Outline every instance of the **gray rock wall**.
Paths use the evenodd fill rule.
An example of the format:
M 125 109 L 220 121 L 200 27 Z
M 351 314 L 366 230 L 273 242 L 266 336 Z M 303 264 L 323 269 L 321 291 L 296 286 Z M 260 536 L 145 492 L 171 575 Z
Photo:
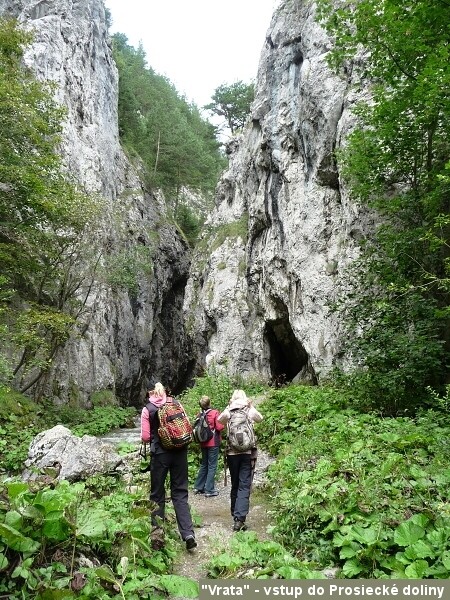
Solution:
M 197 366 L 214 365 L 242 375 L 291 380 L 296 378 L 315 382 L 328 373 L 334 364 L 346 362 L 340 351 L 340 325 L 329 310 L 329 302 L 333 300 L 344 268 L 358 253 L 358 243 L 368 227 L 368 218 L 350 201 L 333 153 L 341 147 L 354 121 L 351 110 L 356 98 L 350 72 L 339 78 L 327 67 L 326 58 L 331 46 L 330 40 L 315 20 L 315 2 L 303 0 L 286 0 L 275 13 L 262 51 L 251 118 L 241 137 L 229 144 L 231 164 L 218 185 L 215 210 L 210 219 L 210 227 L 193 262 L 185 300 L 187 324 L 197 352 Z
M 168 220 L 164 203 L 161 199 L 145 190 L 136 167 L 131 164 L 120 147 L 117 110 L 118 94 L 118 74 L 112 56 L 103 0 L 0 0 L 0 13 L 15 16 L 26 27 L 34 30 L 34 41 L 24 58 L 40 79 L 56 82 L 56 98 L 67 110 L 63 136 L 62 151 L 68 173 L 76 179 L 86 191 L 103 196 L 107 202 L 108 209 L 98 225 L 102 254 L 99 267 L 107 265 L 107 256 L 125 249 L 132 254 L 137 249 L 144 249 L 149 256 L 148 267 L 140 276 L 137 290 L 132 292 L 108 285 L 107 273 L 100 268 L 89 292 L 85 309 L 75 334 L 66 346 L 55 358 L 51 371 L 35 386 L 34 391 L 50 396 L 57 402 L 66 402 L 71 396 L 88 405 L 92 392 L 104 389 L 112 390 L 128 403 L 141 404 L 149 380 L 160 379 L 168 385 L 176 387 L 183 379 L 188 357 L 183 327 L 182 305 L 189 264 L 188 248 Z M 88 292 L 88 281 L 80 292 L 80 298 Z

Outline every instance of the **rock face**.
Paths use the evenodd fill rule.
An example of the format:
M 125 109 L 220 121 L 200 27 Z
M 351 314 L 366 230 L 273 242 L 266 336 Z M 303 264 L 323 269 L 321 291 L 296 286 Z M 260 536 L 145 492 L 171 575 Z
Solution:
M 34 40 L 24 59 L 40 79 L 56 82 L 56 98 L 67 110 L 62 147 L 67 169 L 86 191 L 103 196 L 108 204 L 108 213 L 99 227 L 103 250 L 98 271 L 92 284 L 81 291 L 87 301 L 77 334 L 55 358 L 50 373 L 35 386 L 35 390 L 53 398 L 57 402 L 63 402 L 76 395 L 83 404 L 89 404 L 92 391 L 109 389 L 128 403 L 141 404 L 149 380 L 159 379 L 175 388 L 182 382 L 186 368 L 188 351 L 183 330 L 182 306 L 189 265 L 187 246 L 168 221 L 164 203 L 156 196 L 146 191 L 136 169 L 125 156 L 119 144 L 117 105 L 118 101 L 118 75 L 112 56 L 103 0 L 0 0 L 0 13 L 15 16 L 26 27 L 34 30 Z M 137 289 L 132 290 L 111 286 L 105 271 L 107 256 L 132 256 L 137 252 L 147 257 L 147 263 L 138 278 Z
M 81 438 L 74 436 L 68 428 L 58 425 L 51 429 L 38 434 L 31 443 L 27 459 L 25 463 L 25 470 L 22 476 L 24 480 L 34 480 L 46 476 L 52 479 L 74 481 L 83 480 L 95 474 L 111 472 L 123 466 L 122 458 L 118 455 L 110 445 L 102 442 L 95 437 L 86 435 Z
M 339 78 L 331 72 L 325 60 L 332 44 L 315 19 L 315 4 L 306 0 L 285 0 L 273 17 L 261 56 L 251 119 L 242 136 L 229 144 L 230 166 L 218 185 L 215 209 L 192 268 L 185 299 L 188 326 L 197 352 L 197 364 L 201 367 L 214 364 L 231 372 L 274 379 L 301 379 L 315 382 L 335 364 L 346 359 L 340 355 L 340 326 L 329 310 L 344 268 L 358 253 L 358 243 L 367 229 L 368 220 L 350 200 L 334 157 L 355 121 L 350 111 L 356 99 L 350 72 Z

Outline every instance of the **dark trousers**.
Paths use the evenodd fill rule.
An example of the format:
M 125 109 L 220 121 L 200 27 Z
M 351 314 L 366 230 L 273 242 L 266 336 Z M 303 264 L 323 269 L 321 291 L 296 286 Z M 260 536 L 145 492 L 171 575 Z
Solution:
M 170 474 L 170 484 L 171 496 L 176 516 L 178 528 L 183 541 L 189 536 L 194 536 L 192 520 L 188 500 L 188 473 L 187 448 L 182 449 L 164 452 L 162 453 L 152 454 L 151 461 L 150 479 L 151 483 L 150 490 L 150 499 L 159 506 L 151 512 L 152 525 L 159 525 L 158 517 L 164 520 L 165 512 L 165 483 L 167 475 Z
M 230 473 L 231 483 L 231 491 L 230 495 L 231 503 L 231 515 L 244 522 L 249 511 L 249 501 L 251 489 L 252 477 L 252 460 L 250 454 L 238 454 L 236 455 L 227 455 L 227 462 Z
M 215 489 L 215 477 L 218 463 L 219 451 L 218 445 L 213 447 L 205 447 L 201 448 L 202 455 L 202 459 L 201 463 L 194 486 L 195 489 L 209 493 L 213 492 Z

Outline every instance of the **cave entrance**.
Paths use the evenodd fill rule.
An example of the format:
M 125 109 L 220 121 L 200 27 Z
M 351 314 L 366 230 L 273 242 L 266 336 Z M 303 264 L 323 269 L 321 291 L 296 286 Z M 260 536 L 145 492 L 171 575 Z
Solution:
M 309 356 L 301 343 L 297 340 L 287 317 L 266 322 L 264 333 L 265 344 L 268 351 L 271 376 L 272 381 L 276 384 L 281 384 L 292 381 L 297 375 L 299 380 L 308 380 L 309 382 L 316 383 L 316 378 L 313 370 L 310 365 Z

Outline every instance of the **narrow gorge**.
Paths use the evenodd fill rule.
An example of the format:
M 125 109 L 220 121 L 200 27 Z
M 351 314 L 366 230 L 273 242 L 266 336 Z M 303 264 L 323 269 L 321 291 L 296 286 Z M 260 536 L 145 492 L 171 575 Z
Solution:
M 0 14 L 17 17 L 22 26 L 33 31 L 34 39 L 24 58 L 39 79 L 54 82 L 57 100 L 67 109 L 61 147 L 67 170 L 86 192 L 104 197 L 108 208 L 99 225 L 102 249 L 98 261 L 107 270 L 112 258 L 125 260 L 139 252 L 147 262 L 138 272 L 137 287 L 131 291 L 118 288 L 97 273 L 86 295 L 85 309 L 76 331 L 54 359 L 51 368 L 33 389 L 61 404 L 74 396 L 85 404 L 96 390 L 111 390 L 126 404 L 139 405 L 146 388 L 155 378 L 163 380 L 177 392 L 196 376 L 212 365 L 237 374 L 269 380 L 318 382 L 335 365 L 346 364 L 340 348 L 340 323 L 329 311 L 344 268 L 358 253 L 358 246 L 371 223 L 351 201 L 334 158 L 353 123 L 351 109 L 359 93 L 350 72 L 336 77 L 325 62 L 331 41 L 316 22 L 314 1 L 287 0 L 277 9 L 267 32 L 256 81 L 256 95 L 248 125 L 225 148 L 230 162 L 217 187 L 215 205 L 193 254 L 171 220 L 161 193 L 145 186 L 137 160 L 129 160 L 120 145 L 118 123 L 118 75 L 113 56 L 103 0 L 0 0 Z

